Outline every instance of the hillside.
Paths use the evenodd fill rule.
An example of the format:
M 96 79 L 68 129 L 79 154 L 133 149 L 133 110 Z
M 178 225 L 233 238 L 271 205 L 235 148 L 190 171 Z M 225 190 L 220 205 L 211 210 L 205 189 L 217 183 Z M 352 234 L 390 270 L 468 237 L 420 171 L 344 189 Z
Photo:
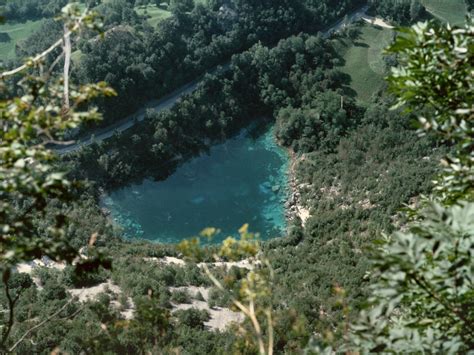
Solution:
M 443 353 L 468 354 L 474 347 L 471 331 L 473 327 L 472 248 L 474 244 L 473 115 L 471 32 L 449 27 L 442 21 L 460 21 L 463 3 L 423 0 L 429 12 L 442 20 L 416 24 L 428 16 L 419 2 L 410 0 L 173 0 L 158 4 L 148 0 L 96 0 L 65 7 L 62 20 L 52 20 L 66 0 L 0 0 L 0 5 L 16 21 L 1 27 L 11 41 L 0 44 L 11 70 L 3 72 L 0 141 L 0 353 L 156 354 Z M 53 48 L 20 67 L 20 57 L 32 57 L 54 43 Z

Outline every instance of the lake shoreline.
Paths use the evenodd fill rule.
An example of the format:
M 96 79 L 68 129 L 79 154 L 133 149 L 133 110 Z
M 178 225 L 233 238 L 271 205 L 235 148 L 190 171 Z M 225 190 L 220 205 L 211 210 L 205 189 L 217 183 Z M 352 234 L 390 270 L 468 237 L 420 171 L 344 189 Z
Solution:
M 190 159 L 182 158 L 175 172 L 165 179 L 158 181 L 149 178 L 120 189 L 99 191 L 98 201 L 102 212 L 112 224 L 124 230 L 122 237 L 126 240 L 146 240 L 166 244 L 176 244 L 185 237 L 194 235 L 207 226 L 215 226 L 221 229 L 222 233 L 216 242 L 226 235 L 231 235 L 244 223 L 249 223 L 255 232 L 261 232 L 262 240 L 271 239 L 286 235 L 291 221 L 286 207 L 292 191 L 289 176 L 291 160 L 287 150 L 278 143 L 275 137 L 273 125 L 269 120 L 252 124 L 242 129 L 229 140 L 212 145 L 198 156 L 194 156 Z
M 287 233 L 291 224 L 295 223 L 296 218 L 300 220 L 303 227 L 310 216 L 310 211 L 304 205 L 302 200 L 301 185 L 298 181 L 296 174 L 297 164 L 305 158 L 304 155 L 300 156 L 290 148 L 287 148 L 280 144 L 273 132 L 272 136 L 277 147 L 280 148 L 288 160 L 286 164 L 287 166 L 285 170 L 286 186 L 284 186 L 285 192 L 285 201 L 283 203 L 286 226 L 284 233 Z M 103 204 L 101 204 L 100 209 L 103 214 L 115 228 L 124 228 L 113 216 L 111 209 Z M 139 237 L 135 238 L 133 237 L 129 238 L 122 236 L 124 240 L 131 241 L 135 240 L 140 241 L 147 240 L 155 243 L 167 245 L 171 243 L 159 241 L 155 241 Z M 245 134 L 249 134 L 256 125 L 252 125 L 242 129 L 240 132 L 230 139 L 234 139 Z M 109 196 L 109 192 L 102 189 L 99 193 L 99 201 Z M 188 157 L 181 157 L 181 161 L 183 165 L 188 161 L 198 157 L 190 154 Z M 212 142 L 209 147 L 217 146 L 226 142 Z M 200 156 L 208 154 L 209 151 L 203 151 Z M 147 180 L 143 179 L 142 183 Z

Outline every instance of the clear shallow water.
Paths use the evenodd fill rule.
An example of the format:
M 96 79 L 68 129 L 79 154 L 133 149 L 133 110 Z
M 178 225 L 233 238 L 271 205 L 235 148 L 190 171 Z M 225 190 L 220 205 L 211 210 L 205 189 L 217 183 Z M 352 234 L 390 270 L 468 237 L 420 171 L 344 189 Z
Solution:
M 198 157 L 184 164 L 172 175 L 164 181 L 157 182 L 146 180 L 141 185 L 134 185 L 115 191 L 103 198 L 102 205 L 109 210 L 114 221 L 123 228 L 125 236 L 129 238 L 141 238 L 164 243 L 175 243 L 198 234 L 205 227 L 216 227 L 222 231 L 216 242 L 223 240 L 226 236 L 235 234 L 243 224 L 249 223 L 251 232 L 259 232 L 262 239 L 266 239 L 280 236 L 286 227 L 284 204 L 287 196 L 288 155 L 275 142 L 271 127 L 255 138 L 246 129 L 237 137 L 229 140 L 223 144 L 212 147 L 209 154 Z

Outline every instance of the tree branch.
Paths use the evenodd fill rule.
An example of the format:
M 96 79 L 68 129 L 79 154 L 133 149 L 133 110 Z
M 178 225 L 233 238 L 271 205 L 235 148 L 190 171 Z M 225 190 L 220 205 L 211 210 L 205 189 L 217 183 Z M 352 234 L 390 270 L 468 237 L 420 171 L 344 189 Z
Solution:
M 50 53 L 62 45 L 67 36 L 69 39 L 71 34 L 79 29 L 88 11 L 87 7 L 81 16 L 71 30 L 67 30 L 64 36 L 60 39 L 54 43 L 47 49 L 30 60 L 33 64 L 37 63 L 47 56 Z M 4 72 L 0 74 L 0 80 L 5 78 L 16 74 L 24 70 L 29 67 L 29 62 L 28 62 L 14 69 Z
M 9 352 L 13 352 L 18 345 L 32 332 L 42 326 L 61 313 L 67 306 L 71 304 L 74 299 L 75 298 L 71 298 L 68 302 L 63 305 L 59 310 L 54 313 L 38 324 L 26 331 L 20 338 L 9 350 Z M 79 313 L 80 309 L 71 316 L 74 316 Z
M 64 39 L 63 37 L 64 43 L 63 48 L 65 60 L 64 61 L 64 68 L 63 87 L 64 95 L 63 114 L 66 115 L 70 108 L 69 95 L 69 75 L 71 56 L 71 32 L 68 32 L 66 25 L 64 25 Z
M 254 303 L 252 298 L 249 303 L 249 307 L 244 306 L 242 303 L 233 297 L 232 296 L 232 301 L 237 308 L 249 318 L 252 323 L 254 330 L 256 334 L 260 354 L 266 354 L 264 341 L 260 325 L 255 313 Z M 206 264 L 204 262 L 203 267 L 206 274 L 216 287 L 222 291 L 225 291 L 225 289 L 222 285 L 217 279 L 210 271 Z M 269 353 L 267 354 L 272 354 L 273 348 L 273 334 L 272 334 L 268 345 L 269 347 Z

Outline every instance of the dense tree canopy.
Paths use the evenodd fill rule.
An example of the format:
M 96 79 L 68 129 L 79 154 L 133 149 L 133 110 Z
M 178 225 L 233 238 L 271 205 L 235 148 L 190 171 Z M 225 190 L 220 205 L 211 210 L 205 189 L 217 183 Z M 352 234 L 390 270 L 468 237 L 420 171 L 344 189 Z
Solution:
M 243 51 L 259 41 L 266 45 L 275 43 L 280 39 L 302 31 L 314 33 L 325 28 L 362 2 L 357 0 L 328 1 L 324 3 L 284 0 L 259 2 L 244 0 L 225 2 L 229 12 L 221 12 L 221 6 L 205 5 L 200 4 L 182 11 L 175 12 L 173 16 L 160 22 L 156 29 L 151 29 L 137 18 L 128 2 L 124 0 L 115 0 L 110 3 L 104 3 L 96 9 L 105 16 L 105 23 L 110 29 L 106 32 L 104 40 L 99 45 L 94 38 L 80 46 L 85 58 L 80 64 L 77 74 L 78 79 L 83 82 L 106 80 L 117 90 L 120 98 L 108 101 L 101 106 L 105 116 L 104 125 L 134 111 L 147 100 L 160 97 L 194 79 L 205 71 L 228 60 L 232 54 Z M 113 23 L 121 23 L 118 27 L 110 28 Z M 130 96 L 130 90 L 136 94 Z M 121 35 L 113 35 L 116 31 Z M 96 63 L 104 63 L 97 67 Z
M 68 0 L 17 0 L 13 1 L 6 1 L 3 7 L 3 14 L 8 20 L 23 21 L 30 19 L 35 19 L 45 17 L 52 17 L 60 13 L 62 8 L 68 3 Z

